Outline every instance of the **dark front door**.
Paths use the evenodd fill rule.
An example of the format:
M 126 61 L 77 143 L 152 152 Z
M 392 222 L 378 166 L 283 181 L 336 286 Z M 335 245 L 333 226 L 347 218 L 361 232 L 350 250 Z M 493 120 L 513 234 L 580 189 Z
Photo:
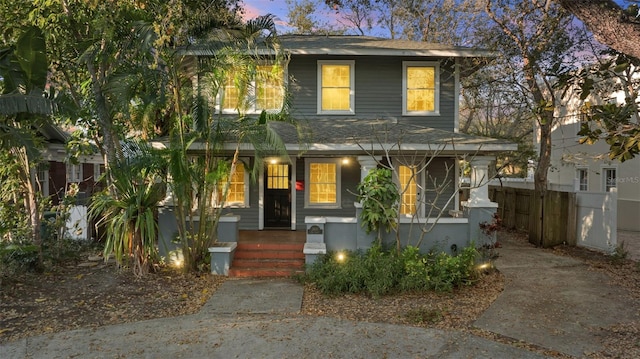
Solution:
M 287 164 L 275 164 L 269 163 L 265 170 L 265 208 L 264 212 L 265 226 L 271 228 L 284 227 L 289 228 L 291 225 L 291 198 L 290 175 L 290 166 Z

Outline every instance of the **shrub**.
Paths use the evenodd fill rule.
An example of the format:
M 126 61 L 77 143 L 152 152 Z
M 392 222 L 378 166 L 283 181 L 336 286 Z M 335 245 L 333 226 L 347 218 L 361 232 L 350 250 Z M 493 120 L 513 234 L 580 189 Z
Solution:
M 328 295 L 334 295 L 346 293 L 363 293 L 376 297 L 398 291 L 432 290 L 441 291 L 449 291 L 458 286 L 471 283 L 475 277 L 476 273 L 474 266 L 477 254 L 476 249 L 472 246 L 465 248 L 458 256 L 451 256 L 445 253 L 437 253 L 421 254 L 417 247 L 406 247 L 399 256 L 395 251 L 387 251 L 376 245 L 365 252 L 344 252 L 344 260 L 338 260 L 338 253 L 330 252 L 320 257 L 315 263 L 310 266 L 305 279 L 310 282 L 314 283 L 321 292 Z

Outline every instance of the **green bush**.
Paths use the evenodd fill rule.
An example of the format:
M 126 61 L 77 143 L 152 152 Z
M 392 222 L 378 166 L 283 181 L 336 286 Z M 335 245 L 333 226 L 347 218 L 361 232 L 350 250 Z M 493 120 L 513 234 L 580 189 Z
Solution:
M 376 245 L 365 252 L 346 251 L 342 253 L 330 252 L 319 257 L 317 261 L 309 267 L 305 279 L 310 282 L 314 283 L 321 292 L 328 295 L 334 295 L 346 293 L 364 293 L 376 297 L 398 291 L 434 290 L 439 291 L 449 291 L 458 286 L 471 283 L 476 276 L 476 272 L 474 268 L 477 252 L 473 246 L 467 247 L 458 256 L 451 256 L 445 253 L 437 253 L 421 254 L 417 247 L 406 247 L 399 256 L 395 251 L 387 251 Z M 343 254 L 343 260 L 339 259 L 338 254 Z
M 6 245 L 0 245 L 0 275 L 11 275 L 27 271 L 35 271 L 39 270 L 39 257 L 38 246 L 31 244 L 10 244 Z

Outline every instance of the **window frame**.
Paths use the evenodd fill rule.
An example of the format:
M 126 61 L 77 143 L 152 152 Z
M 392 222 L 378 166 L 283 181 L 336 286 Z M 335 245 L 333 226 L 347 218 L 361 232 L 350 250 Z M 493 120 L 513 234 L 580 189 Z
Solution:
M 589 187 L 589 177 L 588 168 L 584 167 L 577 167 L 576 170 L 576 190 L 580 192 L 587 192 Z M 581 174 L 583 173 L 585 174 L 584 178 L 585 180 L 583 184 Z
M 248 168 L 250 163 L 250 159 L 245 157 L 238 158 L 238 163 L 242 164 L 244 168 L 243 180 L 244 202 L 236 201 L 226 201 L 223 203 L 221 203 L 218 205 L 224 208 L 250 208 L 250 193 L 249 176 L 249 172 Z M 218 187 L 215 191 L 217 196 Z
M 418 165 L 404 164 L 398 164 L 396 168 L 397 172 L 397 182 L 399 193 L 399 206 L 398 210 L 400 215 L 403 216 L 411 217 L 418 214 L 421 211 L 420 194 L 421 176 Z M 402 167 L 410 168 L 414 168 L 413 179 L 412 177 L 414 188 L 415 196 L 415 200 L 413 204 L 406 204 L 403 197 L 409 193 L 403 191 L 406 184 L 402 183 L 401 174 L 401 169 Z M 403 206 L 413 206 L 415 211 L 416 212 L 410 213 L 403 213 Z M 408 187 L 407 190 L 411 190 Z
M 246 97 L 240 100 L 248 105 L 246 109 L 240 110 L 244 113 L 249 114 L 260 114 L 263 110 L 268 113 L 277 113 L 281 111 L 285 101 L 287 85 L 288 71 L 286 64 L 281 64 L 266 62 L 261 62 L 256 65 L 256 72 L 247 85 L 247 90 Z M 257 106 L 258 100 L 257 96 L 258 86 L 256 79 L 257 68 L 266 66 L 280 66 L 282 69 L 282 86 L 281 90 L 282 94 L 282 102 L 279 108 L 263 109 L 259 109 Z M 216 111 L 222 114 L 237 114 L 238 110 L 234 108 L 224 108 L 225 90 L 227 86 L 227 82 L 225 78 L 225 82 L 220 87 L 215 99 L 215 107 Z
M 440 63 L 436 61 L 402 61 L 402 116 L 440 116 Z M 407 70 L 411 67 L 434 67 L 434 111 L 407 111 L 407 104 L 408 98 L 407 95 L 408 85 Z
M 616 189 L 615 193 L 616 191 L 617 193 L 617 167 L 613 166 L 606 166 L 602 168 L 601 172 L 602 176 L 602 186 L 604 193 L 615 192 L 610 190 L 612 189 Z M 613 184 L 611 185 L 608 180 L 608 171 L 614 171 L 614 177 Z
M 306 190 L 304 191 L 305 197 L 305 208 L 337 209 L 341 208 L 341 192 L 342 187 L 341 180 L 341 170 L 342 162 L 340 158 L 305 158 L 305 184 Z M 336 165 L 336 203 L 311 203 L 310 198 L 310 187 L 312 183 L 310 179 L 310 166 L 315 163 L 332 163 Z
M 66 164 L 65 162 L 66 170 L 66 177 L 67 183 L 79 183 L 83 182 L 84 178 L 83 177 L 83 164 L 81 163 L 77 164 L 73 164 L 68 162 Z
M 351 115 L 355 114 L 355 60 L 317 60 L 317 114 L 342 115 Z M 322 70 L 324 65 L 348 65 L 350 73 L 349 72 L 350 79 L 349 90 L 349 101 L 350 105 L 348 110 L 322 110 L 322 99 L 323 101 L 322 92 L 323 87 L 322 78 Z

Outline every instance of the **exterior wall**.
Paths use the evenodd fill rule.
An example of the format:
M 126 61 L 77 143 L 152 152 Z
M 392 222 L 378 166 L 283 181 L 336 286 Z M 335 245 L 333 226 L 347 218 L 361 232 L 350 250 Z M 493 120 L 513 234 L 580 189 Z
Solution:
M 578 131 L 579 125 L 577 117 L 567 117 L 564 124 L 558 125 L 552 134 L 553 143 L 552 158 L 552 168 L 549 173 L 549 182 L 556 186 L 561 186 L 568 189 L 578 190 L 577 185 L 577 169 L 586 169 L 588 173 L 588 188 L 586 192 L 604 193 L 604 185 L 603 168 L 615 168 L 617 173 L 618 215 L 618 228 L 624 230 L 640 231 L 640 222 L 638 218 L 640 207 L 640 156 L 622 163 L 598 158 L 602 157 L 607 158 L 609 146 L 602 140 L 592 145 L 578 145 Z
M 396 119 L 400 121 L 427 123 L 434 128 L 450 131 L 454 132 L 455 94 L 455 78 L 451 69 L 446 66 L 441 62 L 440 71 L 440 115 L 434 116 L 402 116 L 403 91 L 402 86 L 402 61 L 436 61 L 440 59 L 408 57 L 325 56 L 293 56 L 288 65 L 288 73 L 294 80 L 289 83 L 289 89 L 293 97 L 292 116 L 302 120 L 310 120 L 316 118 L 356 119 Z M 355 115 L 317 115 L 317 109 L 318 95 L 317 86 L 317 60 L 355 60 Z
M 470 224 L 468 218 L 441 218 L 433 228 L 420 241 L 421 227 L 431 225 L 434 220 L 422 218 L 418 221 L 402 220 L 399 226 L 399 232 L 402 247 L 409 245 L 419 246 L 421 252 L 440 251 L 452 254 L 457 253 L 470 243 L 468 235 Z M 358 250 L 364 250 L 371 247 L 376 237 L 376 233 L 364 234 L 356 234 L 363 228 L 357 217 L 308 217 L 309 220 L 324 218 L 323 230 L 324 242 L 327 251 Z M 383 245 L 389 247 L 395 246 L 395 232 L 383 234 Z

